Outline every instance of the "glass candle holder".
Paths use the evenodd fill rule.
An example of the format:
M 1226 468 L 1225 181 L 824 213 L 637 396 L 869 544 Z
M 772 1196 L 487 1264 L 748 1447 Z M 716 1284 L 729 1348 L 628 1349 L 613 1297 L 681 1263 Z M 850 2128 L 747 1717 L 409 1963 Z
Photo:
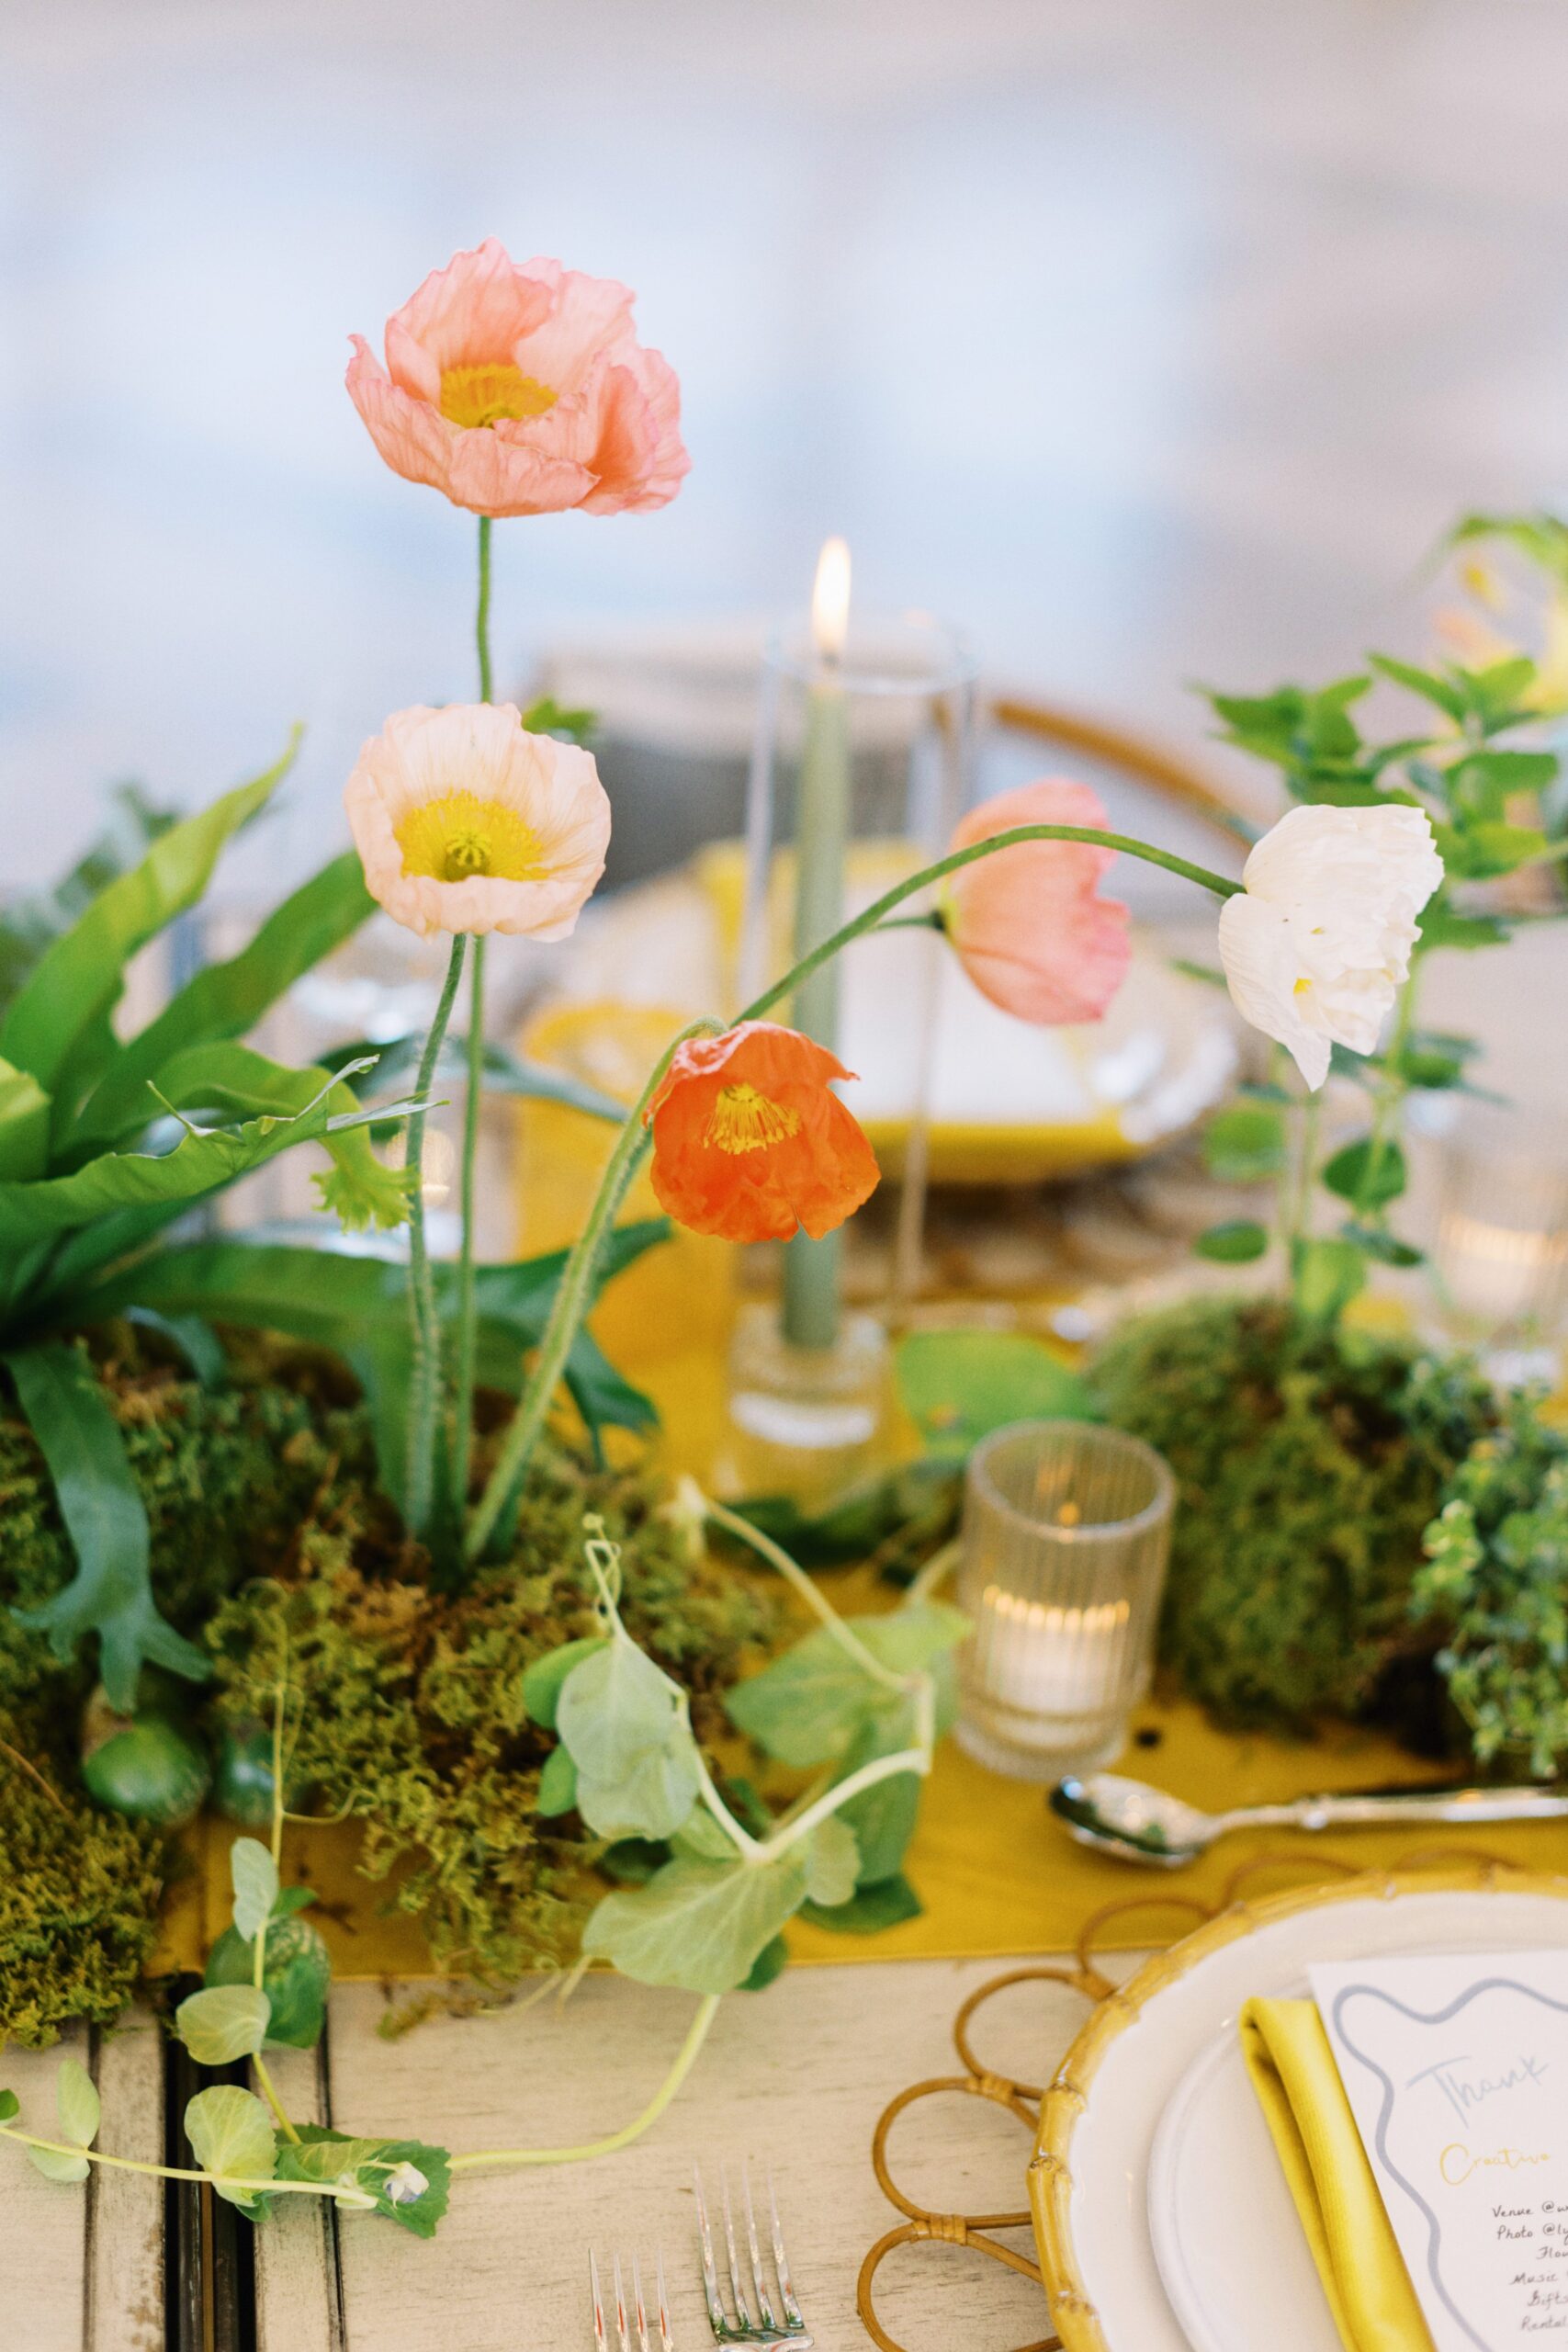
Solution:
M 1506 1385 L 1557 1377 L 1561 1337 L 1568 1316 L 1568 1132 L 1561 1125 L 1501 1107 L 1468 1106 L 1464 1123 L 1445 1144 L 1441 1161 L 1437 1236 L 1431 1257 L 1432 1276 L 1442 1318 L 1450 1336 L 1479 1351 L 1489 1374 Z
M 820 612 L 785 626 L 771 642 L 764 665 L 748 806 L 747 884 L 737 989 L 743 1003 L 894 884 L 941 853 L 967 799 L 974 726 L 975 663 L 954 632 L 924 614 L 883 615 L 853 607 L 827 633 Z M 846 1097 L 870 1137 L 885 1176 L 901 1186 L 890 1294 L 874 1304 L 885 1321 L 897 1320 L 918 1278 L 925 1198 L 927 1087 L 943 946 L 931 928 L 909 927 L 860 941 L 807 981 L 773 1015 L 819 1040 L 862 1077 Z M 731 1374 L 731 1416 L 739 1443 L 755 1440 L 760 1419 L 769 1427 L 767 1475 L 779 1491 L 820 1497 L 826 1464 L 844 1484 L 874 1466 L 885 1431 L 886 1365 L 870 1366 L 867 1320 L 844 1312 L 839 1232 L 818 1241 L 802 1234 L 785 1245 L 775 1344 L 753 1331 L 740 1336 Z M 842 1442 L 845 1392 L 878 1401 L 874 1428 L 863 1442 Z
M 956 1737 L 976 1759 L 1012 1777 L 1050 1781 L 1110 1762 L 1124 1745 L 1129 1713 L 1149 1689 L 1176 1486 L 1168 1465 L 1150 1446 L 1130 1434 L 1087 1423 L 1062 1420 L 1016 1424 L 995 1432 L 976 1447 L 968 1466 L 957 1599 L 975 1627 L 958 1657 L 961 1703 Z

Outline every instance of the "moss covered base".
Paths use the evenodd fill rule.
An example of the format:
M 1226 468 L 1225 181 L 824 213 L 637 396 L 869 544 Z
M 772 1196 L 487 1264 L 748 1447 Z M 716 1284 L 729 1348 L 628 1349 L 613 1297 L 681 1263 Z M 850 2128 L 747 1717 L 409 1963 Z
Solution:
M 719 1572 L 662 1511 L 662 1484 L 554 1456 L 538 1472 L 511 1558 L 461 1596 L 437 1595 L 376 1487 L 369 1429 L 351 1386 L 327 1358 L 243 1342 L 226 1387 L 205 1390 L 131 1333 L 107 1334 L 98 1362 L 150 1515 L 153 1584 L 161 1609 L 214 1657 L 214 1682 L 160 1690 L 215 1754 L 269 1722 L 280 1668 L 288 1675 L 290 1807 L 364 1822 L 363 1869 L 419 1921 L 443 1966 L 497 1979 L 575 1947 L 580 1871 L 592 1853 L 574 1817 L 557 1826 L 536 1816 L 537 1772 L 547 1743 L 527 1723 L 519 1688 L 523 1668 L 545 1651 L 591 1628 L 581 1577 L 582 1514 L 598 1510 L 625 1548 L 627 1625 L 692 1691 L 699 1728 L 714 1689 L 734 1679 L 744 1645 L 764 1635 L 769 1614 L 745 1578 Z M 150 1958 L 173 1850 L 164 1835 L 93 1805 L 81 1785 L 80 1724 L 94 1676 L 89 1657 L 62 1667 L 9 1612 L 41 1601 L 69 1580 L 73 1564 L 46 1471 L 26 1427 L 0 1417 L 0 2039 L 44 2043 L 72 2017 L 110 2021 L 131 1996 Z
M 1405 1343 L 1302 1321 L 1281 1302 L 1200 1299 L 1124 1325 L 1096 1365 L 1097 1385 L 1111 1420 L 1146 1439 L 1170 1461 L 1180 1488 L 1161 1641 L 1163 1661 L 1226 1724 L 1303 1731 L 1325 1711 L 1352 1715 L 1398 1690 L 1430 1719 L 1442 1702 L 1427 1638 L 1411 1623 L 1409 1597 L 1444 1484 L 1495 1417 L 1489 1390 L 1461 1361 L 1436 1362 Z

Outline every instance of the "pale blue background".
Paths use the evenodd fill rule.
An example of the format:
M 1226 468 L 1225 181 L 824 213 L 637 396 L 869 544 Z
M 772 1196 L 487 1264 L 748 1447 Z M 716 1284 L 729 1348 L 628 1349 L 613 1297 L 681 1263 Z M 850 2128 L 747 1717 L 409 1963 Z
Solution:
M 0 886 L 43 876 L 84 838 L 100 784 L 131 771 L 175 797 L 197 798 L 265 760 L 296 714 L 313 730 L 296 814 L 250 857 L 301 865 L 342 837 L 335 798 L 356 743 L 397 704 L 468 692 L 471 523 L 381 468 L 340 385 L 352 327 L 372 335 L 428 268 L 487 232 L 635 285 L 643 329 L 681 371 L 694 470 L 678 503 L 650 519 L 557 518 L 501 528 L 497 617 L 506 664 L 602 616 L 736 614 L 799 602 L 822 534 L 846 531 L 866 594 L 933 605 L 971 627 L 993 673 L 1198 742 L 1202 720 L 1181 689 L 1193 674 L 1245 685 L 1350 662 L 1367 636 L 1409 639 L 1411 568 L 1458 506 L 1540 497 L 1568 477 L 1568 10 L 1557 0 L 10 0 L 0 11 Z

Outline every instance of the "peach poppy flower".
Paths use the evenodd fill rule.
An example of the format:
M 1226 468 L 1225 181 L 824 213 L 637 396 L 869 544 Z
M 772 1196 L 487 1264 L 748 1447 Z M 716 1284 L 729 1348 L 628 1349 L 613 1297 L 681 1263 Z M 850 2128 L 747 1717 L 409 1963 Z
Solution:
M 1097 896 L 1099 879 L 1116 854 L 1083 843 L 1041 841 L 998 852 L 948 877 L 944 927 L 971 980 L 993 1003 L 1028 1023 L 1050 1026 L 1100 1019 L 1125 975 L 1131 955 L 1126 905 Z M 966 814 L 953 833 L 952 848 L 959 849 L 1021 825 L 1052 823 L 1102 830 L 1108 822 L 1106 808 L 1088 786 L 1060 778 L 1045 779 L 995 796 Z
M 689 1040 L 680 1046 L 648 1114 L 653 1135 L 652 1188 L 664 1210 L 690 1230 L 736 1241 L 789 1239 L 800 1227 L 818 1239 L 842 1223 L 874 1191 L 880 1175 L 871 1147 L 855 1119 L 830 1089 L 829 1080 L 852 1077 L 831 1053 L 804 1035 L 773 1023 L 745 1022 L 719 1036 Z
M 576 745 L 525 731 L 514 706 L 480 704 L 412 708 L 394 714 L 363 748 L 344 795 L 350 825 L 370 892 L 397 921 L 418 933 L 525 933 L 545 941 L 567 937 L 603 872 L 611 830 L 610 805 L 591 754 Z
M 346 386 L 383 458 L 403 477 L 439 488 L 456 505 L 498 518 L 579 508 L 597 514 L 657 508 L 673 498 L 690 464 L 679 430 L 679 380 L 660 354 L 637 344 L 631 315 L 634 294 L 615 281 L 592 278 L 542 257 L 517 266 L 493 238 L 432 274 L 386 325 L 384 371 L 362 337 L 355 336 Z

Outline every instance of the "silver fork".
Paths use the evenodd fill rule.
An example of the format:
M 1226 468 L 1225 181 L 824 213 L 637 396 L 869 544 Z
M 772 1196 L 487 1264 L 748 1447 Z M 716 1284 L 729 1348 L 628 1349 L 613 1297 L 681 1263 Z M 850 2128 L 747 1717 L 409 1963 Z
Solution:
M 694 2168 L 695 2200 L 700 2237 L 704 2292 L 710 2325 L 716 2343 L 746 2345 L 770 2352 L 770 2347 L 794 2347 L 794 2352 L 811 2352 L 812 2342 L 795 2296 L 773 2181 L 769 2177 L 769 2212 L 771 2245 L 781 2309 L 775 2310 L 765 2275 L 748 2167 L 743 2165 L 744 2222 L 752 2288 L 759 2311 L 754 2321 L 742 2279 L 727 2170 L 721 2172 L 723 2222 L 729 2285 L 737 2317 L 731 2321 L 720 2292 L 715 2257 L 714 2242 L 700 2172 Z
M 619 2256 L 613 2256 L 613 2292 L 616 2352 L 634 2352 L 631 2325 L 636 2327 L 635 2351 L 652 2352 L 637 2256 L 632 2256 L 632 2304 L 629 2315 Z M 604 2300 L 595 2255 L 591 2250 L 590 2266 L 595 2352 L 608 2352 L 609 2342 Z M 674 2352 L 665 2281 L 661 2247 L 657 2254 L 657 2320 L 660 2352 Z

